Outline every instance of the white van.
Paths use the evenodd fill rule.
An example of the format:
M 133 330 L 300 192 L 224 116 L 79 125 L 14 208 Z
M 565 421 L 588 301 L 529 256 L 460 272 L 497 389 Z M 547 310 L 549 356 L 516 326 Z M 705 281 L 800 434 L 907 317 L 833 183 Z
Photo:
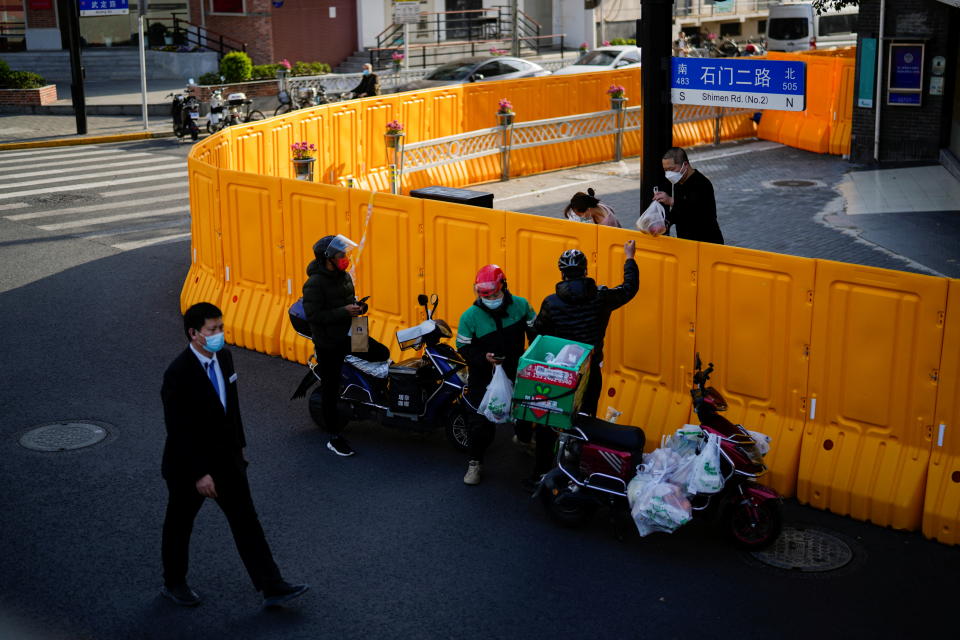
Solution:
M 857 6 L 845 7 L 839 11 L 829 11 L 818 16 L 811 3 L 787 3 L 770 6 L 767 24 L 767 49 L 771 51 L 797 51 L 856 45 L 858 10 Z

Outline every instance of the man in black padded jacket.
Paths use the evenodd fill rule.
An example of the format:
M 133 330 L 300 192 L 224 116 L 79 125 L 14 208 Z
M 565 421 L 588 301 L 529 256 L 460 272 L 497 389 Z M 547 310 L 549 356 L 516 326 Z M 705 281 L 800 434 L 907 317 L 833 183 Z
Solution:
M 548 335 L 589 344 L 594 347 L 588 382 L 580 407 L 580 412 L 595 416 L 602 388 L 602 372 L 604 339 L 611 313 L 631 300 L 639 290 L 639 271 L 635 259 L 635 242 L 631 240 L 624 244 L 625 258 L 623 284 L 613 288 L 598 286 L 592 278 L 587 277 L 587 257 L 577 249 L 565 251 L 557 262 L 563 278 L 556 286 L 556 293 L 546 296 L 532 328 L 537 335 Z M 537 434 L 537 454 L 536 473 L 544 472 L 550 467 L 555 434 L 550 429 L 540 429 Z

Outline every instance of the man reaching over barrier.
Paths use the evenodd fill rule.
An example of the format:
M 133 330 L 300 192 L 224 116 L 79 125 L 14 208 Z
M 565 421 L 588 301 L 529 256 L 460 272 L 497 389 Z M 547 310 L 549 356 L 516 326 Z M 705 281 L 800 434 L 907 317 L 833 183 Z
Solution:
M 602 366 L 605 334 L 612 312 L 626 304 L 635 296 L 639 288 L 639 271 L 635 258 L 635 241 L 631 240 L 624 244 L 625 259 L 623 283 L 616 287 L 598 286 L 592 278 L 587 277 L 587 259 L 582 251 L 575 249 L 565 251 L 559 259 L 558 264 L 563 280 L 556 285 L 556 292 L 545 297 L 532 328 L 537 335 L 547 335 L 588 344 L 594 346 L 587 385 L 579 411 L 595 417 L 602 388 Z M 536 441 L 536 460 L 535 475 L 545 472 L 552 466 L 552 456 L 556 435 L 549 429 L 538 429 Z

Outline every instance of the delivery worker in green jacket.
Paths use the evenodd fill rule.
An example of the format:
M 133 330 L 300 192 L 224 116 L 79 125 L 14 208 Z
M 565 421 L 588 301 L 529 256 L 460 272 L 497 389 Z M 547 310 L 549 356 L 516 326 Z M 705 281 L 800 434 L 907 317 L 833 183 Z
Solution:
M 495 435 L 495 425 L 477 412 L 498 363 L 511 380 L 515 379 L 520 357 L 524 353 L 528 336 L 532 338 L 532 325 L 536 314 L 526 299 L 512 294 L 508 289 L 504 272 L 499 266 L 493 264 L 482 267 L 477 274 L 474 286 L 477 299 L 460 317 L 456 341 L 457 347 L 469 366 L 469 377 L 466 398 L 474 411 L 469 413 L 467 424 L 469 431 L 469 462 L 463 483 L 474 486 L 480 482 L 484 452 L 493 442 Z

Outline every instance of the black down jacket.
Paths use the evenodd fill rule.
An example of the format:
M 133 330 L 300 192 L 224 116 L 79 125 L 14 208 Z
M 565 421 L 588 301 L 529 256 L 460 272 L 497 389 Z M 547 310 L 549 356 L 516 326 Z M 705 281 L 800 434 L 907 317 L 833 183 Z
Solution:
M 354 286 L 351 276 L 343 271 L 326 269 L 323 260 L 318 259 L 311 262 L 307 268 L 308 278 L 303 287 L 303 307 L 310 325 L 314 344 L 318 350 L 330 349 L 349 350 L 349 333 L 352 318 L 345 306 L 356 302 Z
M 592 278 L 585 277 L 562 281 L 556 285 L 556 292 L 545 298 L 532 328 L 537 335 L 548 335 L 593 345 L 595 350 L 592 361 L 598 364 L 603 361 L 604 339 L 611 313 L 631 300 L 639 290 L 639 269 L 634 259 L 627 259 L 624 264 L 624 280 L 622 284 L 612 289 L 602 286 L 598 287 Z

